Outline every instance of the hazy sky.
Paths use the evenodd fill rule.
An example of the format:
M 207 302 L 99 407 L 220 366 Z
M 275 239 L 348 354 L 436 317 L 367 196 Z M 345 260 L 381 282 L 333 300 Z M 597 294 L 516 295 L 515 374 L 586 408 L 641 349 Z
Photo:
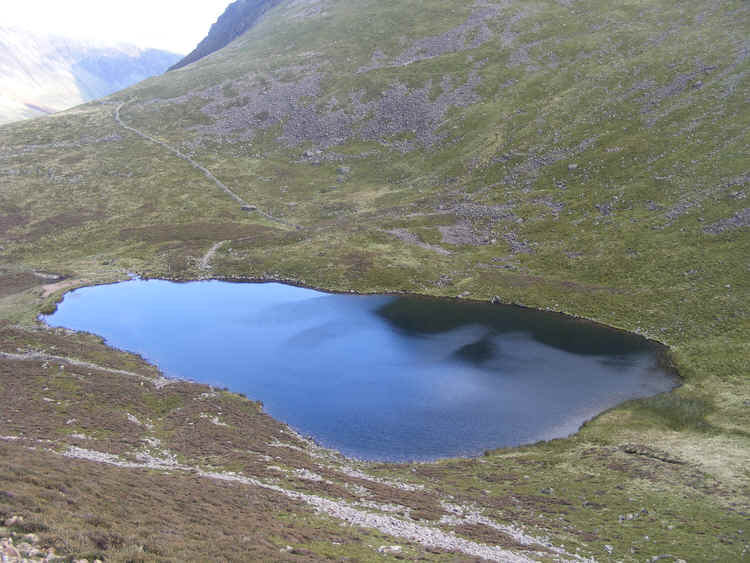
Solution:
M 144 47 L 159 48 L 186 55 L 204 38 L 211 26 L 232 0 L 128 0 L 124 1 L 100 0 L 0 0 L 0 26 L 12 27 L 52 33 L 73 38 L 118 41 L 132 43 Z

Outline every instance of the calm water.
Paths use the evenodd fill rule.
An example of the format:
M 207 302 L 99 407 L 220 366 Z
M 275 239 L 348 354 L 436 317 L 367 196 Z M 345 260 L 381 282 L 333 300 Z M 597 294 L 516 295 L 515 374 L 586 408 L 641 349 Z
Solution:
M 136 352 L 159 365 L 168 376 L 180 377 L 228 388 L 264 402 L 267 412 L 324 445 L 364 459 L 402 460 L 478 454 L 487 449 L 565 436 L 575 432 L 585 420 L 627 399 L 648 396 L 672 389 L 678 381 L 657 367 L 657 355 L 644 339 L 555 315 L 509 307 L 403 297 L 334 295 L 278 284 L 235 284 L 215 281 L 186 283 L 138 280 L 112 285 L 79 289 L 67 295 L 55 314 L 46 319 L 50 325 L 97 333 L 114 346 Z

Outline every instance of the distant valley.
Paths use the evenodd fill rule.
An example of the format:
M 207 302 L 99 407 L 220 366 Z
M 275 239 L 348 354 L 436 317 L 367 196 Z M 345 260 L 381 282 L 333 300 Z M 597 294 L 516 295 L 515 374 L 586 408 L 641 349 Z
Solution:
M 2 79 L 0 91 L 0 123 L 7 123 L 60 111 L 115 92 L 155 75 L 161 74 L 170 66 L 180 60 L 180 55 L 158 49 L 144 49 L 124 43 L 107 43 L 75 40 L 56 36 L 34 33 L 18 29 L 0 27 L 0 75 Z

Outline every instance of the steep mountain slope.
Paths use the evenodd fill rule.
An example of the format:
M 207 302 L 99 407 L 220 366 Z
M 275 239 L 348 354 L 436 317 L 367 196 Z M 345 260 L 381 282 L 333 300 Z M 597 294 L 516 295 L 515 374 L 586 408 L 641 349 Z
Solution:
M 55 112 L 113 93 L 149 77 L 164 72 L 180 55 L 153 49 L 144 49 L 124 44 L 106 44 L 74 40 L 7 28 L 0 28 L 0 74 L 2 78 L 2 91 L 0 95 L 0 124 Z
M 226 46 L 232 41 L 246 32 L 256 24 L 267 10 L 278 4 L 281 0 L 235 0 L 225 11 L 211 28 L 207 37 L 203 39 L 196 49 L 169 69 L 172 70 L 183 67 L 204 57 Z
M 478 0 L 283 0 L 246 33 L 199 61 L 67 113 L 0 128 L 0 260 L 6 272 L 0 315 L 9 324 L 3 363 L 6 373 L 72 353 L 117 367 L 115 359 L 81 336 L 51 334 L 34 323 L 35 314 L 58 297 L 64 285 L 44 289 L 40 271 L 66 274 L 73 285 L 124 279 L 130 273 L 169 278 L 278 279 L 335 290 L 394 291 L 509 302 L 570 313 L 640 333 L 667 344 L 686 384 L 670 395 L 626 404 L 595 419 L 569 440 L 492 453 L 479 461 L 449 461 L 427 466 L 356 465 L 371 477 L 407 486 L 387 493 L 371 480 L 343 477 L 295 441 L 279 462 L 265 445 L 243 443 L 258 423 L 238 418 L 233 429 L 199 433 L 200 442 L 185 438 L 201 423 L 192 398 L 157 390 L 133 400 L 155 423 L 163 448 L 180 453 L 183 467 L 216 467 L 281 487 L 372 509 L 409 527 L 416 524 L 524 554 L 524 541 L 507 539 L 511 525 L 573 553 L 609 560 L 640 560 L 667 555 L 688 560 L 738 560 L 747 553 L 750 482 L 746 466 L 750 451 L 750 261 L 750 110 L 750 5 L 742 0 L 625 2 Z M 270 531 L 273 549 L 300 548 L 312 558 L 347 554 L 295 531 L 289 541 Z M 93 400 L 96 383 L 73 376 L 60 372 L 60 401 Z M 21 407 L 0 424 L 0 436 L 33 435 Z M 409 540 L 419 547 L 409 557 L 446 558 L 424 529 Z M 53 440 L 59 451 L 76 444 L 65 429 L 46 427 L 32 438 Z M 87 524 L 57 516 L 46 526 L 63 539 Z M 124 457 L 138 450 L 129 431 L 111 428 Z M 10 491 L 31 490 L 12 472 L 24 456 L 18 452 L 5 480 Z M 367 526 L 376 520 L 330 509 L 326 515 Z M 380 543 L 347 537 L 336 542 L 363 549 Z M 75 419 L 95 425 L 94 415 L 76 407 Z M 392 542 L 399 523 L 377 528 Z M 6 511 L 33 510 L 10 498 Z M 152 542 L 141 529 L 128 545 Z M 41 412 L 58 408 L 36 397 Z M 286 514 L 272 512 L 274 523 L 290 521 Z M 41 388 L 25 389 L 29 402 L 41 392 Z M 102 441 L 90 443 L 91 450 L 106 451 Z M 280 463 L 287 477 L 273 482 Z M 133 358 L 129 371 L 146 370 Z

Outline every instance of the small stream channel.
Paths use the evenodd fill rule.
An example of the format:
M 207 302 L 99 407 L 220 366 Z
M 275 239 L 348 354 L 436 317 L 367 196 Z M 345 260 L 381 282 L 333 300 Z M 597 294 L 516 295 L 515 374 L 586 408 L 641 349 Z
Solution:
M 167 376 L 189 379 L 240 392 L 263 402 L 268 413 L 322 444 L 362 459 L 400 461 L 482 454 L 484 450 L 571 435 L 585 421 L 623 401 L 669 391 L 679 384 L 679 377 L 660 367 L 660 350 L 642 337 L 556 314 L 508 306 L 413 297 L 338 295 L 274 283 L 244 284 L 215 281 L 176 283 L 157 280 L 136 280 L 110 285 L 82 288 L 67 294 L 55 313 L 44 318 L 49 325 L 99 334 L 112 346 L 138 353 L 159 366 Z

